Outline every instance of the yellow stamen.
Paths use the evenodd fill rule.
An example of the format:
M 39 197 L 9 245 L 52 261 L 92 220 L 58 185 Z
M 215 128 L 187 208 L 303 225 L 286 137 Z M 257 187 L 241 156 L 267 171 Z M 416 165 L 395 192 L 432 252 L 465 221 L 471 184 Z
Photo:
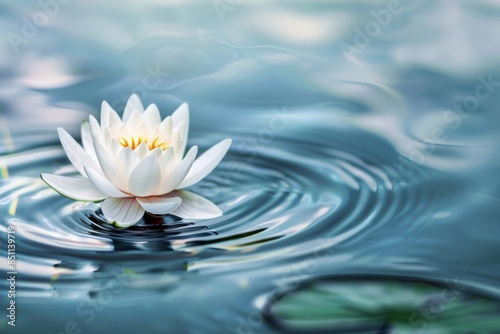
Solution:
M 140 145 L 145 142 L 149 149 L 149 150 L 153 150 L 156 148 L 162 148 L 160 149 L 165 150 L 170 146 L 165 142 L 161 142 L 159 136 L 158 136 L 151 141 L 148 137 L 138 136 L 140 137 L 134 137 L 132 136 L 128 138 L 124 137 L 120 137 L 118 141 L 121 146 L 125 147 L 129 147 L 133 150 L 134 150 Z

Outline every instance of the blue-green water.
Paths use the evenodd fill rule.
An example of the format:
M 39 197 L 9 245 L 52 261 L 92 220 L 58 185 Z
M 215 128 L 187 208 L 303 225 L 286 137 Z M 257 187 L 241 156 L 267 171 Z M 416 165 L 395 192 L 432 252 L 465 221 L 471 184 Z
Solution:
M 2 261 L 0 332 L 13 333 L 398 333 L 500 333 L 500 47 L 496 40 L 500 26 L 499 1 L 269 1 L 145 1 L 126 4 L 118 1 L 0 1 L 0 132 L 0 234 Z M 164 118 L 183 102 L 189 102 L 191 113 L 190 143 L 204 150 L 223 138 L 234 138 L 231 149 L 216 171 L 192 189 L 220 206 L 226 214 L 218 219 L 200 221 L 149 217 L 130 229 L 119 229 L 105 223 L 97 205 L 73 202 L 51 191 L 39 178 L 39 173 L 73 173 L 58 141 L 56 127 L 64 127 L 78 138 L 79 124 L 91 114 L 97 116 L 103 99 L 121 112 L 131 93 L 136 93 L 147 103 L 157 103 Z M 9 297 L 11 271 L 8 259 L 8 235 L 15 236 L 15 297 Z M 15 300 L 15 328 L 9 322 L 7 306 Z

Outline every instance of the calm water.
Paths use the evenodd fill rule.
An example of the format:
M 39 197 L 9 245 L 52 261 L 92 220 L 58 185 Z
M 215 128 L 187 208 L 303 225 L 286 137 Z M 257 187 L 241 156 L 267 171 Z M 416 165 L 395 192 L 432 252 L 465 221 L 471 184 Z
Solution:
M 276 1 L 258 5 L 250 1 L 144 1 L 134 3 L 63 0 L 59 2 L 0 1 L 0 88 L 0 203 L 2 259 L 6 259 L 8 227 L 16 233 L 16 327 L 7 324 L 8 282 L 2 278 L 0 332 L 13 333 L 326 333 L 500 333 L 500 48 L 497 37 L 500 26 L 500 7 L 497 0 L 465 1 Z M 199 221 L 149 217 L 130 229 L 121 230 L 105 223 L 98 205 L 73 202 L 51 191 L 38 177 L 41 172 L 74 173 L 59 144 L 56 127 L 63 127 L 78 137 L 80 122 L 99 113 L 100 102 L 105 99 L 121 113 L 128 95 L 136 93 L 147 103 L 157 103 L 164 117 L 185 101 L 191 105 L 190 144 L 204 149 L 226 137 L 234 138 L 231 150 L 216 171 L 192 189 L 220 205 L 226 214 L 218 219 Z M 0 267 L 7 278 L 8 264 L 2 260 Z

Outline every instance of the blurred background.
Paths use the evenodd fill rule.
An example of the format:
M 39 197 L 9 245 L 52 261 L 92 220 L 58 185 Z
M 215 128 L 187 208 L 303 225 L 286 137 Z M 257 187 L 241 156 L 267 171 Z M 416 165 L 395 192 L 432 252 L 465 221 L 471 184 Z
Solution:
M 8 229 L 16 230 L 16 328 L 8 324 L 9 317 L 0 317 L 1 333 L 103 333 L 112 328 L 123 333 L 492 333 L 500 331 L 500 263 L 499 259 L 500 211 L 500 45 L 496 42 L 500 24 L 500 5 L 497 0 L 457 1 L 416 0 L 358 1 L 147 0 L 138 2 L 65 0 L 0 1 L 0 196 L 2 253 L 7 254 Z M 222 207 L 226 215 L 210 221 L 184 221 L 175 217 L 160 217 L 155 225 L 144 221 L 125 231 L 105 223 L 97 203 L 75 203 L 46 188 L 39 173 L 74 173 L 60 146 L 55 128 L 63 127 L 79 139 L 79 125 L 91 115 L 98 116 L 103 99 L 121 113 L 129 96 L 136 93 L 145 105 L 156 103 L 164 118 L 184 102 L 189 103 L 191 115 L 190 145 L 199 145 L 202 151 L 224 138 L 233 137 L 231 151 L 214 173 L 193 189 Z M 2 298 L 7 308 L 9 284 L 0 283 Z M 7 262 L 0 262 L 1 271 L 9 272 Z

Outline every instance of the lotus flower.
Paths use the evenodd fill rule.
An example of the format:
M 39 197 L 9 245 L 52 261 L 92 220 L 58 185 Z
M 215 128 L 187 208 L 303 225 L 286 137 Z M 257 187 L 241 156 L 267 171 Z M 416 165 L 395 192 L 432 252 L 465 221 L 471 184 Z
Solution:
M 193 145 L 185 155 L 188 134 L 189 120 L 188 104 L 183 103 L 173 114 L 162 121 L 158 108 L 152 103 L 145 111 L 139 98 L 134 94 L 128 99 L 122 120 L 105 100 L 101 109 L 101 124 L 92 116 L 81 127 L 83 148 L 62 128 L 58 129 L 59 138 L 67 157 L 82 176 L 73 177 L 50 174 L 41 174 L 41 178 L 52 188 L 63 196 L 80 201 L 102 202 L 101 209 L 107 220 L 121 227 L 129 227 L 138 222 L 146 212 L 157 215 L 171 214 L 188 219 L 206 219 L 221 216 L 222 212 L 216 205 L 201 196 L 185 190 L 180 190 L 191 186 L 203 179 L 219 164 L 231 145 L 231 139 L 225 139 L 212 147 L 195 160 L 199 148 Z

